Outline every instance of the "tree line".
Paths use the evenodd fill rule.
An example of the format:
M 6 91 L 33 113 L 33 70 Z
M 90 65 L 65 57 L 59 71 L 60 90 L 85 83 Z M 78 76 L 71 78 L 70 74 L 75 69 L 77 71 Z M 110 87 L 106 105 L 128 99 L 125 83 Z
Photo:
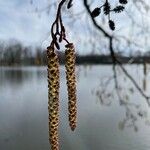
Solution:
M 24 46 L 19 42 L 12 43 L 8 44 L 5 44 L 7 45 L 0 43 L 0 66 L 11 66 L 30 65 L 34 65 L 39 66 L 48 64 L 47 63 L 46 54 L 46 50 L 45 50 L 40 47 L 36 47 L 34 48 L 30 46 Z M 98 55 L 96 54 L 80 55 L 76 54 L 76 63 L 79 64 L 111 64 L 113 63 L 110 54 L 105 55 L 103 54 Z M 138 64 L 141 63 L 145 62 L 150 63 L 150 55 L 149 51 L 143 55 L 136 53 L 131 56 L 124 56 L 120 53 L 115 53 L 115 56 L 123 63 L 127 63 L 129 62 Z M 59 59 L 61 64 L 64 64 L 65 62 L 65 57 L 63 52 L 59 51 L 57 51 Z
M 46 51 L 43 50 L 39 47 L 33 48 L 30 46 L 23 46 L 20 42 L 17 42 L 4 45 L 6 44 L 1 44 L 0 47 L 0 65 L 3 66 L 21 65 L 42 65 L 46 64 Z

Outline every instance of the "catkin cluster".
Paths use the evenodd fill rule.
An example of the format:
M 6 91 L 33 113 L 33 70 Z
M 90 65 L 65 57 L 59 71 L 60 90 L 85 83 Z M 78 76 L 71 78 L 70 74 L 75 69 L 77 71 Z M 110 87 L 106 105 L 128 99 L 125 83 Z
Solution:
M 59 76 L 59 62 L 58 57 L 54 50 L 54 45 L 53 47 L 52 45 L 47 48 L 47 58 L 48 70 L 47 68 L 48 74 L 48 101 L 49 121 L 49 139 L 51 146 L 51 150 L 59 150 L 58 128 L 59 122 L 59 81 L 60 83 Z M 76 102 L 77 104 L 76 95 L 76 87 L 75 68 L 75 50 L 73 44 L 69 43 L 71 44 L 66 45 L 65 56 L 66 77 L 67 81 L 68 99 L 68 103 L 69 119 L 69 124 L 71 128 L 71 130 L 74 130 L 76 128 L 77 116 L 77 109 Z
M 51 144 L 51 150 L 59 150 L 58 132 L 59 116 L 59 61 L 57 56 L 55 52 L 54 53 L 54 48 L 51 46 L 47 48 L 47 54 L 48 72 L 48 97 L 49 101 L 48 102 L 49 120 L 49 140 Z
M 68 103 L 69 119 L 69 124 L 71 128 L 72 132 L 76 127 L 77 119 L 77 107 L 76 90 L 76 84 L 75 67 L 75 51 L 74 47 L 72 43 L 71 43 L 67 45 L 66 44 L 65 56 L 65 60 L 66 76 L 67 83 L 68 95 Z

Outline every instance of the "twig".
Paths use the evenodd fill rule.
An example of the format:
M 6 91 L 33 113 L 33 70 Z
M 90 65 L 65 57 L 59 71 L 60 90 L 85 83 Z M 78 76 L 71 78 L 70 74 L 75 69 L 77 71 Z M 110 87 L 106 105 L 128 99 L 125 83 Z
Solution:
M 148 106 L 150 106 L 150 100 L 149 102 L 150 97 L 146 95 L 143 91 L 139 86 L 135 80 L 133 78 L 123 66 L 121 62 L 116 58 L 115 53 L 113 47 L 113 39 L 115 39 L 115 37 L 106 32 L 96 21 L 92 16 L 91 13 L 91 11 L 87 2 L 87 0 L 84 0 L 84 5 L 87 10 L 87 12 L 88 12 L 95 27 L 102 32 L 105 36 L 106 37 L 109 39 L 109 48 L 113 63 L 114 77 L 116 86 L 115 84 L 116 88 L 117 87 L 117 83 L 116 85 L 117 79 L 115 67 L 117 63 L 118 64 L 126 76 L 129 78 L 136 88 L 145 99 L 146 99 Z

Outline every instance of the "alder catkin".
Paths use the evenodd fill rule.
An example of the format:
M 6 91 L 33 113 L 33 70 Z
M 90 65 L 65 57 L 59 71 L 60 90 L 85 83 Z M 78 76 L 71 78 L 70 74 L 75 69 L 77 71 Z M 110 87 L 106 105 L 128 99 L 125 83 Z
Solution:
M 71 43 L 67 45 L 66 44 L 65 56 L 65 60 L 66 76 L 67 83 L 68 97 L 68 103 L 69 119 L 69 124 L 71 128 L 71 129 L 73 132 L 76 127 L 77 119 L 77 106 L 76 89 L 76 84 L 75 67 L 75 51 L 74 47 L 72 43 Z
M 54 48 L 51 46 L 50 45 L 47 49 L 47 62 L 48 66 L 47 70 L 48 74 L 48 102 L 49 120 L 49 141 L 51 146 L 51 150 L 59 150 L 58 130 L 59 120 L 59 85 L 60 87 L 59 78 L 59 61 L 57 56 L 55 52 L 54 53 Z

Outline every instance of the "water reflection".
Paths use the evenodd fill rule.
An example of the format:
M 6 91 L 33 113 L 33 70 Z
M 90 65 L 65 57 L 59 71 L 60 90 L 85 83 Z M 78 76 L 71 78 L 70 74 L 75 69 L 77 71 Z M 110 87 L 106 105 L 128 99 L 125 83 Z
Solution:
M 60 125 L 60 140 L 61 150 L 100 150 L 148 150 L 150 147 L 149 141 L 150 135 L 150 128 L 145 126 L 142 121 L 138 122 L 139 131 L 136 133 L 131 129 L 129 128 L 122 131 L 118 129 L 118 123 L 119 121 L 119 126 L 122 130 L 122 122 L 125 112 L 124 108 L 120 107 L 114 96 L 109 107 L 102 106 L 96 99 L 95 95 L 91 95 L 91 90 L 95 88 L 98 89 L 99 79 L 111 75 L 111 66 L 95 66 L 88 69 L 82 66 L 78 66 L 77 71 L 79 75 L 78 85 L 78 126 L 76 132 L 71 132 L 68 124 L 67 109 L 67 91 L 65 77 L 65 71 L 64 67 L 61 67 L 61 76 L 60 99 L 61 104 Z M 48 123 L 47 100 L 47 74 L 46 67 L 42 67 L 38 68 L 34 67 L 24 67 L 20 68 L 1 68 L 0 71 L 0 150 L 49 150 L 48 135 Z M 140 97 L 134 94 L 133 99 L 140 102 Z M 149 108 L 144 107 L 146 111 Z M 85 74 L 85 69 L 86 69 L 86 77 Z M 140 112 L 140 115 L 144 112 Z M 105 93 L 107 98 L 108 95 Z
M 1 75 L 0 73 L 0 78 L 1 82 L 0 87 L 2 87 L 2 86 L 10 84 L 10 86 L 15 87 L 20 86 L 24 84 L 24 82 L 29 82 L 33 80 L 41 80 L 45 78 L 46 78 L 46 70 L 41 67 L 42 68 L 38 67 L 40 68 L 32 67 L 20 67 L 16 68 L 6 67 L 1 67 L 0 69 Z

